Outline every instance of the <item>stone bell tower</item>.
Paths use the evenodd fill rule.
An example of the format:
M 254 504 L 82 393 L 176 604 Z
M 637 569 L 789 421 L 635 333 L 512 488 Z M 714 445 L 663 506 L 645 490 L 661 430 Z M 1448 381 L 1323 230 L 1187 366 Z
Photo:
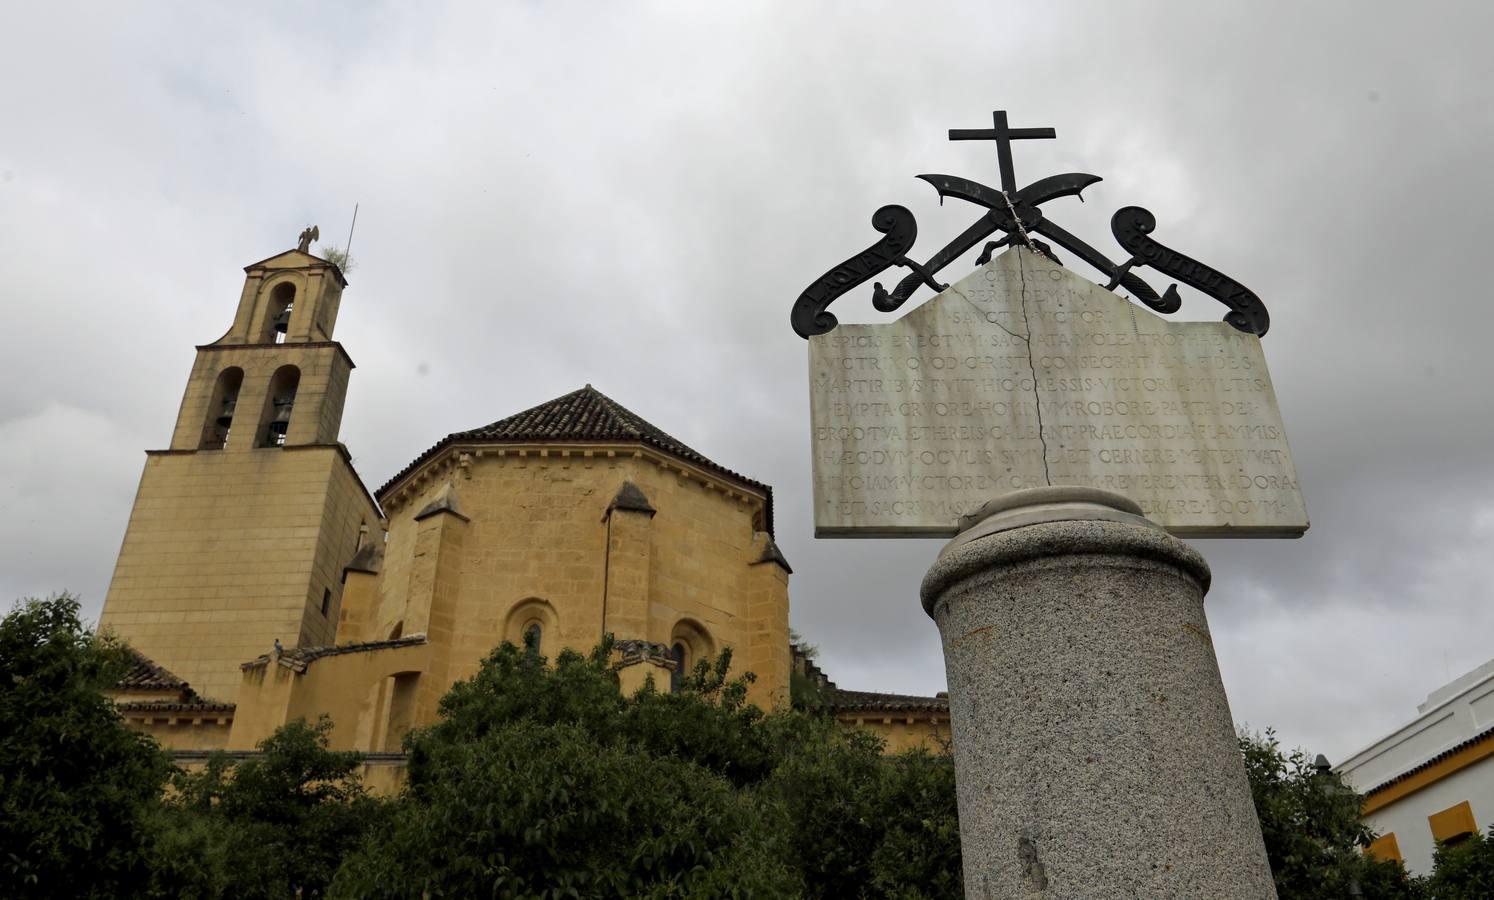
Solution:
M 346 279 L 336 265 L 309 253 L 309 229 L 299 247 L 250 265 L 231 328 L 218 340 L 199 347 L 168 450 L 150 450 L 100 622 L 149 658 L 189 682 L 202 696 L 233 702 L 240 679 L 240 664 L 274 648 L 334 643 L 343 569 L 363 542 L 379 535 L 380 513 L 337 439 L 352 360 L 332 335 Z

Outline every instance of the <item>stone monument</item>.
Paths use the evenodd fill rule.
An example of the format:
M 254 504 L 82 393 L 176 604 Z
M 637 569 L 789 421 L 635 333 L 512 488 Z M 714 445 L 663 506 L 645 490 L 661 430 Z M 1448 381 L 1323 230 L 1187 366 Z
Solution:
M 1309 525 L 1259 339 L 1220 322 L 1172 322 L 1136 305 L 1025 248 L 1013 248 L 893 323 L 843 326 L 809 339 L 816 534 L 820 536 L 955 535 L 959 521 L 991 497 L 1026 488 L 1076 485 L 1119 492 L 1139 503 L 1145 516 L 1181 536 L 1300 536 Z
M 909 258 L 918 227 L 906 208 L 884 205 L 872 219 L 883 239 L 827 272 L 796 300 L 791 324 L 809 342 L 816 535 L 821 536 L 951 536 L 922 583 L 922 605 L 940 628 L 948 675 L 966 889 L 974 897 L 1272 898 L 1275 892 L 1202 605 L 1211 577 L 1204 559 L 1178 536 L 1297 537 L 1309 524 L 1260 343 L 1270 320 L 1258 297 L 1230 277 L 1152 239 L 1156 218 L 1139 207 L 1123 207 L 1112 219 L 1112 232 L 1131 257 L 1117 264 L 1048 218 L 1041 203 L 1078 193 L 1101 179 L 1081 172 L 1052 176 L 1016 189 L 1010 141 L 1054 137 L 1052 129 L 1012 129 L 999 111 L 991 129 L 950 131 L 951 140 L 996 140 L 1001 189 L 949 175 L 920 175 L 941 193 L 985 208 L 980 219 L 922 265 Z M 892 323 L 839 326 L 828 304 L 893 265 L 912 270 L 891 292 L 875 284 L 873 305 L 894 312 L 923 284 L 938 294 Z M 1182 304 L 1175 284 L 1159 294 L 1135 272 L 1148 265 L 1223 302 L 1230 310 L 1222 323 L 1166 321 Z M 950 286 L 935 279 L 939 271 L 998 231 L 1004 236 L 985 244 L 974 272 Z M 1067 270 L 1045 237 L 1108 277 L 1103 286 Z

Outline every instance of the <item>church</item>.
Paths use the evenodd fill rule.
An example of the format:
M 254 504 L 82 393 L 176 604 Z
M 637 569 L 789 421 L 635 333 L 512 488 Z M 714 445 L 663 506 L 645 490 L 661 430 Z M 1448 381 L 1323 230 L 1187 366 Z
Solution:
M 249 265 L 233 322 L 221 339 L 199 346 L 168 448 L 149 451 L 99 625 L 129 642 L 137 660 L 113 693 L 124 720 L 185 759 L 209 750 L 249 751 L 287 721 L 332 718 L 331 747 L 394 756 L 409 729 L 435 721 L 440 697 L 504 640 L 553 656 L 564 647 L 585 652 L 611 634 L 620 689 L 631 693 L 650 679 L 665 690 L 695 661 L 732 649 L 732 674 L 755 673 L 748 700 L 767 710 L 788 703 L 792 671 L 818 685 L 838 719 L 882 734 L 891 750 L 947 740 L 948 699 L 840 690 L 790 644 L 788 562 L 774 541 L 773 488 L 706 457 L 590 385 L 477 428 L 448 434 L 371 492 L 338 437 L 353 361 L 333 334 L 347 280 L 338 266 L 311 253 L 308 233 L 297 248 Z

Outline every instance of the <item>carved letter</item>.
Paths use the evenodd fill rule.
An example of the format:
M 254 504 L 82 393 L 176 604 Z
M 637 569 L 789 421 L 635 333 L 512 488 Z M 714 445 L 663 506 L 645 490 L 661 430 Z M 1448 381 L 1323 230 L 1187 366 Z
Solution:
M 1148 265 L 1220 301 L 1232 310 L 1223 319 L 1230 325 L 1247 333 L 1262 337 L 1269 328 L 1269 316 L 1262 302 L 1252 291 L 1220 272 L 1148 237 L 1156 226 L 1155 216 L 1144 208 L 1129 206 L 1117 211 L 1111 219 L 1112 232 L 1118 242 L 1132 254 L 1132 264 Z
M 917 234 L 916 220 L 908 209 L 899 205 L 887 205 L 878 209 L 872 219 L 873 228 L 886 235 L 875 244 L 831 269 L 810 285 L 797 299 L 791 312 L 791 323 L 795 332 L 804 338 L 829 332 L 838 324 L 836 317 L 827 311 L 827 307 L 836 299 L 890 267 L 907 264 L 906 255 L 913 245 Z

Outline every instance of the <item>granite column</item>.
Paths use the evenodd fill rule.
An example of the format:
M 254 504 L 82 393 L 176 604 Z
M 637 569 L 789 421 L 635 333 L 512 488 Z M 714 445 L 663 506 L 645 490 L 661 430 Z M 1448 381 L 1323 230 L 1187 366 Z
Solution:
M 922 584 L 923 605 L 939 626 L 946 658 L 967 896 L 982 898 L 1272 898 L 1276 895 L 1203 608 L 1211 573 L 1200 553 L 1150 522 L 1127 497 L 1092 489 L 1059 486 L 1018 492 L 988 503 L 943 551 Z

